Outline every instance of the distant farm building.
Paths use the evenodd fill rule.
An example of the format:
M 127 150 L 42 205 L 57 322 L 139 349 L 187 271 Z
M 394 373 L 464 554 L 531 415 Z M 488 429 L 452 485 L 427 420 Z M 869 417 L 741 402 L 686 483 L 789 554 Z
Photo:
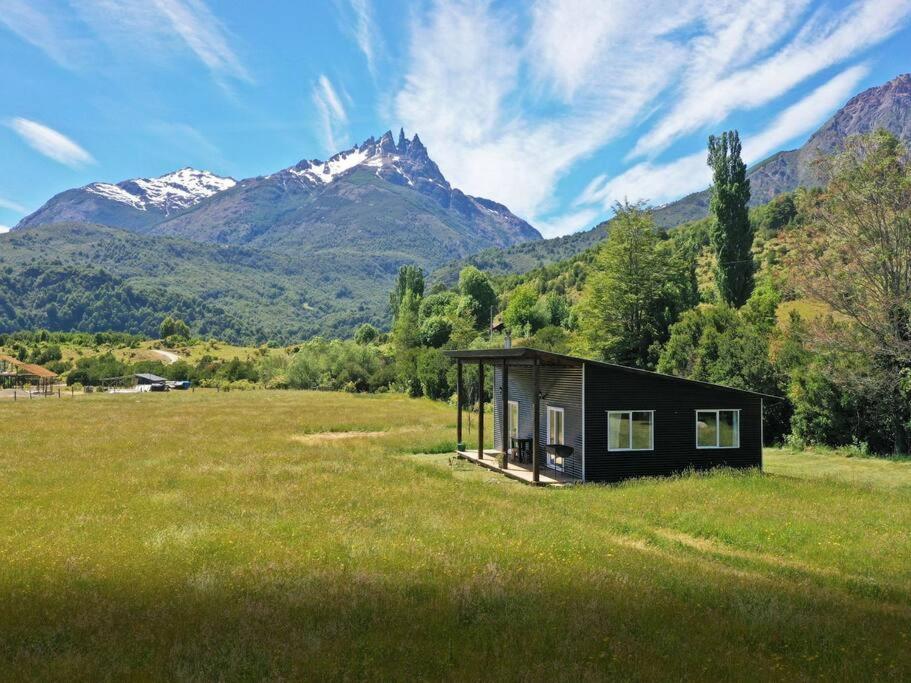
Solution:
M 35 386 L 41 391 L 47 392 L 56 383 L 58 375 L 42 366 L 26 363 L 10 356 L 0 354 L 0 388 L 15 388 L 29 386 Z
M 164 384 L 168 381 L 164 378 L 150 373 L 138 373 L 133 376 L 137 385 L 149 385 Z

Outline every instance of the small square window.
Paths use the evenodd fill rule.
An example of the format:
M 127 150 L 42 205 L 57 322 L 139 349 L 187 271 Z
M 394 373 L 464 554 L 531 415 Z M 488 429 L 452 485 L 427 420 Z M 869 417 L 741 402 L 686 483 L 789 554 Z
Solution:
M 653 450 L 654 423 L 654 411 L 608 411 L 608 451 Z
M 696 410 L 696 442 L 697 448 L 740 448 L 740 410 L 734 409 Z

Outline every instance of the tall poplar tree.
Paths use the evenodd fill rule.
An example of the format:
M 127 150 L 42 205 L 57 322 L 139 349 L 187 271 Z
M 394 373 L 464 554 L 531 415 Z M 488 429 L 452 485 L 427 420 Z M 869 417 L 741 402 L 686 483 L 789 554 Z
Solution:
M 733 307 L 740 307 L 746 302 L 752 292 L 754 267 L 751 250 L 754 236 L 754 231 L 749 219 L 750 182 L 746 177 L 746 166 L 741 158 L 741 144 L 737 130 L 722 133 L 721 137 L 709 136 L 707 164 L 713 169 L 713 184 L 711 190 L 710 211 L 714 218 L 711 230 L 711 242 L 717 259 L 716 282 L 722 299 Z

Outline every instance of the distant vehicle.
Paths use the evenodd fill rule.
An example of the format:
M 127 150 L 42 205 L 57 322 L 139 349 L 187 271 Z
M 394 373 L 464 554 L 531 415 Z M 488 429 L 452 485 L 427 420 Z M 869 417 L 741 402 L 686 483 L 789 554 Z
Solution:
M 149 392 L 166 392 L 170 390 L 170 387 L 165 383 L 157 383 L 149 385 Z
M 170 381 L 166 384 L 172 389 L 177 390 L 189 390 L 191 387 L 191 382 L 187 380 L 182 381 Z

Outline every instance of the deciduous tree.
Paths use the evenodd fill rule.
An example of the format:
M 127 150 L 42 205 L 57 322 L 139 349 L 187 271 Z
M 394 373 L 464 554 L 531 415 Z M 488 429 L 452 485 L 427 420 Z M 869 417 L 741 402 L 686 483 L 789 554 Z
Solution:
M 805 296 L 826 303 L 840 319 L 831 318 L 812 327 L 812 341 L 821 348 L 859 354 L 870 360 L 862 378 L 856 373 L 845 374 L 842 380 L 856 385 L 859 380 L 868 383 L 867 395 L 877 394 L 881 405 L 890 407 L 895 452 L 908 452 L 908 392 L 904 389 L 911 369 L 911 164 L 906 150 L 894 135 L 882 131 L 849 139 L 844 152 L 822 161 L 822 175 L 830 181 L 824 193 L 802 197 L 807 224 L 790 243 L 790 270 L 795 288 Z

